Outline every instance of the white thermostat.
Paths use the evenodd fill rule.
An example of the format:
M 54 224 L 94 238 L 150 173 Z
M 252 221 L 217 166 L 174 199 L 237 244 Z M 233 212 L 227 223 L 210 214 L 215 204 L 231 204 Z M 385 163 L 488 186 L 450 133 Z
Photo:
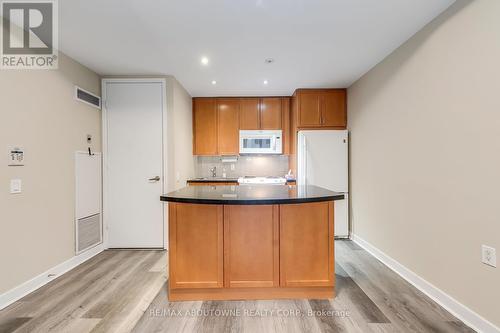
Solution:
M 19 147 L 11 147 L 13 148 L 9 148 L 8 159 L 8 165 L 11 166 L 23 166 L 24 164 L 24 149 L 23 149 Z

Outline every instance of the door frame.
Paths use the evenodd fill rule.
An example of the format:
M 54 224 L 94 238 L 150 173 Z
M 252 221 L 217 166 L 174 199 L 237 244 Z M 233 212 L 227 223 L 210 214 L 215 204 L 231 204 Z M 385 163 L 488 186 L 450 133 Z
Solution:
M 108 223 L 107 219 L 108 213 L 108 176 L 107 172 L 108 158 L 108 122 L 106 104 L 107 100 L 106 89 L 106 83 L 161 83 L 163 95 L 162 98 L 162 162 L 161 177 L 162 177 L 161 188 L 162 194 L 168 186 L 167 174 L 167 167 L 165 161 L 167 154 L 165 148 L 168 147 L 167 142 L 167 83 L 165 78 L 105 78 L 101 79 L 101 86 L 102 98 L 101 102 L 102 132 L 102 215 L 103 237 L 103 244 L 105 249 L 109 248 L 109 242 Z M 164 250 L 168 248 L 168 239 L 165 234 L 168 227 L 165 213 L 165 209 L 162 209 L 163 231 L 162 230 L 163 246 Z

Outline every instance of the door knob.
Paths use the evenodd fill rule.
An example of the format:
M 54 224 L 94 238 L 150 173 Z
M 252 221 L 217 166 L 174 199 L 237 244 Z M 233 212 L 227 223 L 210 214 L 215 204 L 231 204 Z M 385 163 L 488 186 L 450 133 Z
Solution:
M 158 176 L 155 177 L 147 179 L 150 181 L 155 181 L 156 182 L 160 180 L 160 177 Z

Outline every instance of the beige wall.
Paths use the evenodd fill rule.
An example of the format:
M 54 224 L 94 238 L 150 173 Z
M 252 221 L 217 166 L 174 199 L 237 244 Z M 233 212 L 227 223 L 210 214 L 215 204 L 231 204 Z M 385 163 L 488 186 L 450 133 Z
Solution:
M 353 232 L 474 311 L 500 327 L 500 268 L 491 268 L 480 263 L 480 244 L 492 245 L 500 252 L 500 212 L 499 208 L 500 164 L 500 1 L 496 0 L 458 1 L 452 7 L 349 88 L 349 127 L 351 131 L 351 177 Z
M 188 178 L 194 177 L 195 171 L 195 159 L 192 154 L 192 98 L 179 82 L 173 77 L 169 76 L 167 79 L 167 156 L 166 160 L 167 166 L 167 179 L 168 185 L 167 190 L 170 191 L 184 187 Z
M 100 96 L 100 81 L 98 75 L 60 53 L 59 70 L 0 70 L 0 268 L 0 294 L 20 284 L 74 256 L 74 151 L 87 149 L 86 135 L 91 134 L 93 138 L 92 148 L 97 151 L 101 151 L 101 114 L 99 110 L 74 100 L 74 88 L 75 84 Z M 25 148 L 26 165 L 21 167 L 7 167 L 7 150 L 9 145 L 19 145 Z M 22 178 L 23 193 L 14 195 L 9 194 L 9 185 L 12 178 Z

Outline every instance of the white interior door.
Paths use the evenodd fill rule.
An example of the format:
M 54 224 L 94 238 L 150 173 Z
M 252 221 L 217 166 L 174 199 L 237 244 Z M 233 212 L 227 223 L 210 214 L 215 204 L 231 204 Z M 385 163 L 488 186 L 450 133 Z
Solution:
M 107 245 L 111 248 L 164 248 L 164 231 L 163 206 L 160 201 L 163 179 L 163 168 L 162 117 L 164 101 L 164 91 L 163 82 L 149 82 L 105 81 L 104 94 L 105 98 L 107 145 L 105 180 L 106 189 L 105 198 L 105 212 L 104 217 L 107 230 Z

